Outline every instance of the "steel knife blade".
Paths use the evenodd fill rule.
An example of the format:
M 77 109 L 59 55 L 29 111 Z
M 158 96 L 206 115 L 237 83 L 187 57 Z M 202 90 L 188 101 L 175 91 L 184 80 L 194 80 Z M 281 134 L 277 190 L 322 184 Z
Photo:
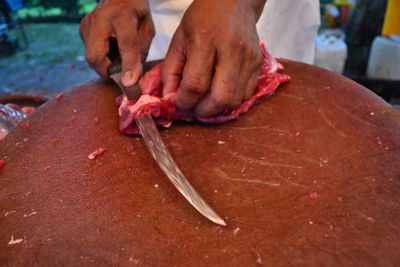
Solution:
M 155 159 L 159 166 L 182 195 L 187 199 L 187 201 L 203 215 L 215 223 L 221 225 L 226 226 L 225 221 L 205 202 L 188 181 L 171 155 L 164 143 L 159 133 L 151 116 L 149 115 L 145 115 L 135 120 L 138 126 L 146 144 L 154 159 Z
M 226 226 L 225 222 L 203 199 L 196 191 L 189 182 L 184 175 L 168 150 L 159 133 L 151 115 L 144 115 L 136 119 L 137 125 L 148 149 L 159 166 L 173 184 L 192 206 L 208 219 L 217 224 L 224 226 Z M 137 84 L 127 88 L 122 85 L 121 80 L 121 66 L 117 61 L 117 64 L 113 64 L 109 72 L 111 77 L 126 96 L 130 99 L 139 99 L 141 92 L 139 85 Z

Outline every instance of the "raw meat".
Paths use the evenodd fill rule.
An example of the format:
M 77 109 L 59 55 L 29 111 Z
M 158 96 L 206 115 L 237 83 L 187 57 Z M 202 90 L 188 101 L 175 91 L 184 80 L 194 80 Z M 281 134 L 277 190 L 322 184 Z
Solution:
M 27 119 L 24 123 L 20 124 L 20 127 L 23 128 L 30 128 L 31 124 L 30 126 L 30 121 L 28 120 Z
M 26 114 L 30 114 L 34 112 L 35 110 L 35 108 L 31 107 L 22 107 L 21 110 L 22 113 Z
M 60 93 L 56 95 L 55 99 L 58 100 L 62 99 L 64 95 L 63 93 Z
M 13 109 L 17 111 L 19 111 L 25 114 L 29 114 L 34 112 L 36 108 L 27 106 L 25 107 L 21 107 L 12 103 L 8 103 L 10 104 L 6 104 L 6 106 Z
M 0 169 L 2 169 L 6 164 L 6 162 L 2 161 L 0 161 Z
M 170 127 L 173 120 L 198 121 L 205 123 L 222 123 L 238 119 L 241 114 L 245 113 L 254 106 L 264 100 L 274 92 L 281 84 L 289 81 L 290 77 L 286 75 L 278 73 L 283 67 L 269 52 L 265 47 L 263 43 L 260 43 L 263 55 L 263 62 L 256 91 L 250 99 L 245 101 L 238 107 L 232 110 L 226 110 L 214 116 L 205 118 L 197 116 L 192 110 L 183 110 L 177 109 L 172 100 L 173 96 L 166 98 L 161 98 L 162 88 L 162 84 L 160 71 L 161 69 L 161 64 L 148 71 L 140 81 L 140 86 L 142 90 L 143 94 L 138 100 L 129 100 L 124 96 L 117 97 L 116 101 L 119 106 L 119 114 L 120 118 L 119 125 L 119 129 L 128 134 L 139 134 L 139 130 L 134 120 L 138 117 L 147 114 L 151 114 L 156 124 L 165 127 Z
M 98 149 L 90 154 L 88 157 L 91 161 L 92 160 L 101 155 L 105 152 L 105 149 L 103 148 L 99 148 L 101 149 Z

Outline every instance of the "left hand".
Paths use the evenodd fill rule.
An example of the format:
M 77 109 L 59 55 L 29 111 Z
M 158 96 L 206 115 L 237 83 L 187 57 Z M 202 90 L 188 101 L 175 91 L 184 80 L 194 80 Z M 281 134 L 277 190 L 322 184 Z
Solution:
M 101 0 L 95 9 L 91 12 L 81 21 L 80 30 L 80 35 L 85 45 L 86 51 L 86 59 L 90 67 L 94 69 L 97 73 L 105 78 L 109 77 L 109 69 L 111 62 L 108 56 L 110 48 L 110 40 L 114 38 L 117 42 L 122 62 L 122 82 L 124 86 L 130 86 L 136 83 L 140 76 L 142 71 L 142 64 L 145 60 L 151 43 L 155 33 L 154 25 L 151 17 L 149 5 L 147 0 Z
M 232 109 L 236 107 L 244 100 L 252 96 L 257 85 L 262 59 L 262 55 L 259 45 L 259 40 L 256 28 L 256 22 L 261 12 L 265 1 L 255 0 L 194 0 L 186 12 L 174 36 L 165 60 L 162 66 L 162 77 L 164 85 L 163 94 L 165 98 L 176 92 L 175 102 L 179 109 L 194 109 L 199 116 L 206 117 L 214 115 L 226 109 Z M 255 5 L 255 1 L 264 3 Z

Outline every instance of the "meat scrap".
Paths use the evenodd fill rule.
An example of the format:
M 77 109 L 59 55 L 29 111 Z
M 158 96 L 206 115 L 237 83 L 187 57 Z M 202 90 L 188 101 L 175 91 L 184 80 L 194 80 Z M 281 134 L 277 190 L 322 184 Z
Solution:
M 30 128 L 31 124 L 30 126 L 30 122 L 31 121 L 27 120 L 21 124 L 20 125 L 21 128 Z
M 263 101 L 269 96 L 274 93 L 281 83 L 289 82 L 290 78 L 288 75 L 280 74 L 279 71 L 283 70 L 283 66 L 272 56 L 263 43 L 260 43 L 263 56 L 263 62 L 256 91 L 250 99 L 243 101 L 236 109 L 227 109 L 214 116 L 205 118 L 197 115 L 191 110 L 181 110 L 176 107 L 173 101 L 174 97 L 172 94 L 166 98 L 161 97 L 162 90 L 161 69 L 161 63 L 148 71 L 140 81 L 140 86 L 142 90 L 143 94 L 138 100 L 129 100 L 124 96 L 120 96 L 115 100 L 119 106 L 119 129 L 128 134 L 139 134 L 138 128 L 135 122 L 136 118 L 145 115 L 150 114 L 157 125 L 169 128 L 174 120 L 195 121 L 199 121 L 205 123 L 223 123 L 238 119 L 240 115 L 246 113 L 250 108 Z
M 101 155 L 105 152 L 105 149 L 103 148 L 99 148 L 101 149 L 98 149 L 90 154 L 88 157 L 91 161 L 92 160 Z
M 43 168 L 41 172 L 46 172 L 52 168 L 49 166 L 47 166 Z
M 14 239 L 14 238 L 12 235 L 11 238 L 9 242 L 8 241 L 8 245 L 13 245 L 18 244 L 24 241 L 24 239 L 22 238 L 18 239 Z
M 56 95 L 55 99 L 58 100 L 62 99 L 64 97 L 64 93 L 60 93 Z
M 36 109 L 33 107 L 28 106 L 22 107 L 21 107 L 17 105 L 12 103 L 8 103 L 7 105 L 6 103 L 6 107 L 8 107 L 14 110 L 21 112 L 25 114 L 29 114 L 33 113 Z
M 22 113 L 26 114 L 30 114 L 34 112 L 35 110 L 35 108 L 33 107 L 22 107 L 21 110 Z
M 313 192 L 309 194 L 308 197 L 312 199 L 318 198 L 318 196 L 317 192 Z

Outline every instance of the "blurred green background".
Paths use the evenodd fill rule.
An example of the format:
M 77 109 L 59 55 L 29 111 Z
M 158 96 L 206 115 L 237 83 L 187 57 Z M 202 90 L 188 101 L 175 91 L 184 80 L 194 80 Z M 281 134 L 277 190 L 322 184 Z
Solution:
M 84 14 L 89 12 L 95 7 L 96 3 L 94 0 L 41 0 L 31 0 L 24 2 L 28 6 L 18 11 L 18 17 L 22 18 L 44 16 L 52 16 L 66 14 Z
M 18 48 L 15 52 L 4 53 L 0 58 L 0 78 L 2 82 L 0 86 L 0 92 L 6 93 L 18 90 L 35 89 L 42 89 L 58 91 L 63 91 L 97 75 L 87 66 L 84 56 L 84 47 L 79 36 L 79 20 L 96 6 L 95 0 L 70 0 L 66 1 L 54 0 L 31 0 L 24 3 L 25 7 L 11 13 L 13 20 L 18 25 L 9 29 L 6 34 L 9 41 L 18 42 Z M 29 44 L 25 44 L 24 34 Z

